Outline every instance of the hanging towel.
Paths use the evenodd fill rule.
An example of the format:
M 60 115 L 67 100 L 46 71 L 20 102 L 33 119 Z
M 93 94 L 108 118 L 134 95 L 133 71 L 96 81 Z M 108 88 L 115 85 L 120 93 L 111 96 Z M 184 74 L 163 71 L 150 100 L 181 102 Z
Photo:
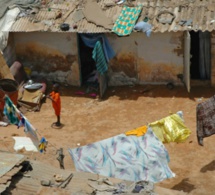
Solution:
M 108 67 L 104 54 L 102 46 L 100 42 L 101 41 L 97 41 L 92 53 L 92 57 L 96 63 L 96 66 L 97 70 L 100 74 L 104 74 L 108 69 Z
M 116 54 L 112 48 L 108 40 L 105 35 L 105 34 L 98 33 L 92 34 L 94 33 L 88 33 L 86 34 L 80 34 L 80 36 L 85 45 L 91 48 L 94 48 L 97 41 L 102 40 L 102 44 L 104 53 L 106 58 L 106 61 L 109 62 Z
M 114 25 L 112 29 L 113 32 L 120 36 L 124 36 L 129 35 L 132 31 L 135 24 L 142 10 L 142 5 L 140 5 L 136 7 L 132 7 L 124 6 L 121 13 L 120 14 Z
M 5 101 L 4 109 L 3 113 L 8 119 L 11 124 L 13 124 L 18 125 L 19 123 L 19 113 L 16 112 L 15 106 L 9 97 L 6 95 L 4 99 Z
M 177 143 L 186 141 L 186 139 L 190 136 L 191 132 L 185 125 L 183 121 L 178 114 L 173 114 L 169 116 L 162 119 L 149 124 L 155 134 L 159 139 L 161 141 L 164 143 L 174 142 L 178 142 Z
M 102 175 L 107 177 L 111 177 L 118 178 L 123 180 L 136 181 L 150 181 L 155 183 L 161 181 L 165 179 L 174 177 L 175 175 L 170 169 L 168 165 L 169 160 L 169 156 L 167 151 L 164 145 L 158 139 L 154 134 L 152 130 L 149 128 L 144 136 L 136 137 L 138 136 L 126 136 L 125 134 L 121 134 L 114 137 L 110 138 L 91 144 L 85 146 L 72 149 L 69 149 L 69 152 L 74 162 L 77 171 L 89 172 Z
M 130 135 L 143 136 L 147 131 L 147 126 L 143 126 L 129 131 L 128 131 L 125 133 L 127 136 Z

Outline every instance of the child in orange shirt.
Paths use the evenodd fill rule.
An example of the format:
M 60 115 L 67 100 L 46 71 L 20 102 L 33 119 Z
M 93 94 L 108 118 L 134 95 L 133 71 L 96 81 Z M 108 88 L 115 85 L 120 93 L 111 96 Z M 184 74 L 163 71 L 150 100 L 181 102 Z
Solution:
M 51 101 L 52 99 L 52 105 L 55 111 L 55 115 L 57 116 L 57 122 L 53 124 L 59 127 L 60 126 L 61 126 L 60 120 L 61 104 L 61 100 L 59 90 L 59 86 L 58 84 L 54 84 L 52 88 L 54 90 L 46 97 L 49 98 Z

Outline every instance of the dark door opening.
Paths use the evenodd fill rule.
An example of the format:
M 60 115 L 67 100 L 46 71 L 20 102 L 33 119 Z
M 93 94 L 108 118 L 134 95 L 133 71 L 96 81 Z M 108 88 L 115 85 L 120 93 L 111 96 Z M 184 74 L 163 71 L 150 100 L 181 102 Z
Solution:
M 94 51 L 94 47 L 87 47 L 93 44 L 91 43 L 95 41 L 95 45 L 99 40 L 95 39 L 95 35 L 81 35 L 79 33 L 78 38 L 79 57 L 81 68 L 80 67 L 81 75 L 81 85 L 87 87 L 86 93 L 92 92 L 96 92 L 96 94 L 98 94 L 100 99 L 102 99 L 103 98 L 108 85 L 108 82 L 107 71 L 102 73 L 97 70 L 97 65 L 92 56 L 93 52 L 99 52 L 96 50 Z M 85 42 L 84 36 L 88 39 L 92 39 Z M 100 54 L 101 53 L 95 55 L 101 56 Z M 91 44 L 89 44 L 90 41 Z
M 80 36 L 79 34 L 78 37 L 79 49 L 79 53 L 81 68 L 81 81 L 82 85 L 86 85 L 89 79 L 93 72 L 96 72 L 96 67 L 95 62 L 92 57 L 92 54 L 93 48 L 91 48 L 85 45 Z
M 191 53 L 190 66 L 190 73 L 191 79 L 200 79 L 200 75 L 199 62 L 199 33 L 194 31 L 190 31 L 191 41 L 191 48 L 190 55 Z
M 191 31 L 190 30 L 191 42 L 191 48 L 190 52 L 191 56 L 190 63 L 190 75 L 191 79 L 196 80 L 210 80 L 211 76 L 211 48 L 210 37 L 210 33 L 206 31 L 207 32 L 197 31 L 199 32 Z

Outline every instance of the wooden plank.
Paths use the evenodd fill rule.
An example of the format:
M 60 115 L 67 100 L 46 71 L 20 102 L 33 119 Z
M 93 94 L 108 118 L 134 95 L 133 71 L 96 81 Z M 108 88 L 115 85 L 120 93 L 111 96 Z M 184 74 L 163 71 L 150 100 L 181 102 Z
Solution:
M 9 66 L 7 65 L 2 53 L 1 52 L 0 50 L 0 79 L 8 78 L 9 79 L 13 79 L 14 81 L 14 78 L 10 71 Z

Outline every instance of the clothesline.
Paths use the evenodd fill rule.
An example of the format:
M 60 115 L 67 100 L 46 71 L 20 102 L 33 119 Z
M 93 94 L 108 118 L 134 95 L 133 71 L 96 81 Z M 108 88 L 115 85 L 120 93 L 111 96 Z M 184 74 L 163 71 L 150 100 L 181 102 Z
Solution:
M 34 126 L 28 121 L 27 117 L 24 116 L 21 112 L 13 103 L 7 95 L 6 94 L 4 98 L 5 102 L 5 107 L 4 111 L 10 110 L 8 114 L 12 114 L 12 109 L 13 108 L 15 112 L 21 119 L 19 119 L 18 128 L 22 126 L 24 126 L 25 128 L 25 130 L 24 130 L 27 136 L 28 137 L 30 138 L 38 150 L 38 147 L 41 153 L 44 151 L 48 144 L 56 150 L 56 155 L 59 150 L 55 145 L 50 142 L 48 142 Z M 10 106 L 13 107 L 8 109 L 7 106 Z M 22 123 L 22 118 L 24 119 L 24 123 Z M 7 105 L 8 102 L 11 105 Z M 16 119 L 14 123 L 18 121 Z M 65 156 L 69 156 L 69 154 L 67 155 L 63 155 Z M 6 114 L 7 118 L 9 115 Z M 66 148 L 68 149 L 69 147 L 67 146 Z M 40 138 L 40 143 L 39 144 L 39 140 Z M 44 140 L 43 143 L 41 140 Z M 27 125 L 28 128 L 26 128 Z M 21 124 L 20 122 L 21 121 Z

